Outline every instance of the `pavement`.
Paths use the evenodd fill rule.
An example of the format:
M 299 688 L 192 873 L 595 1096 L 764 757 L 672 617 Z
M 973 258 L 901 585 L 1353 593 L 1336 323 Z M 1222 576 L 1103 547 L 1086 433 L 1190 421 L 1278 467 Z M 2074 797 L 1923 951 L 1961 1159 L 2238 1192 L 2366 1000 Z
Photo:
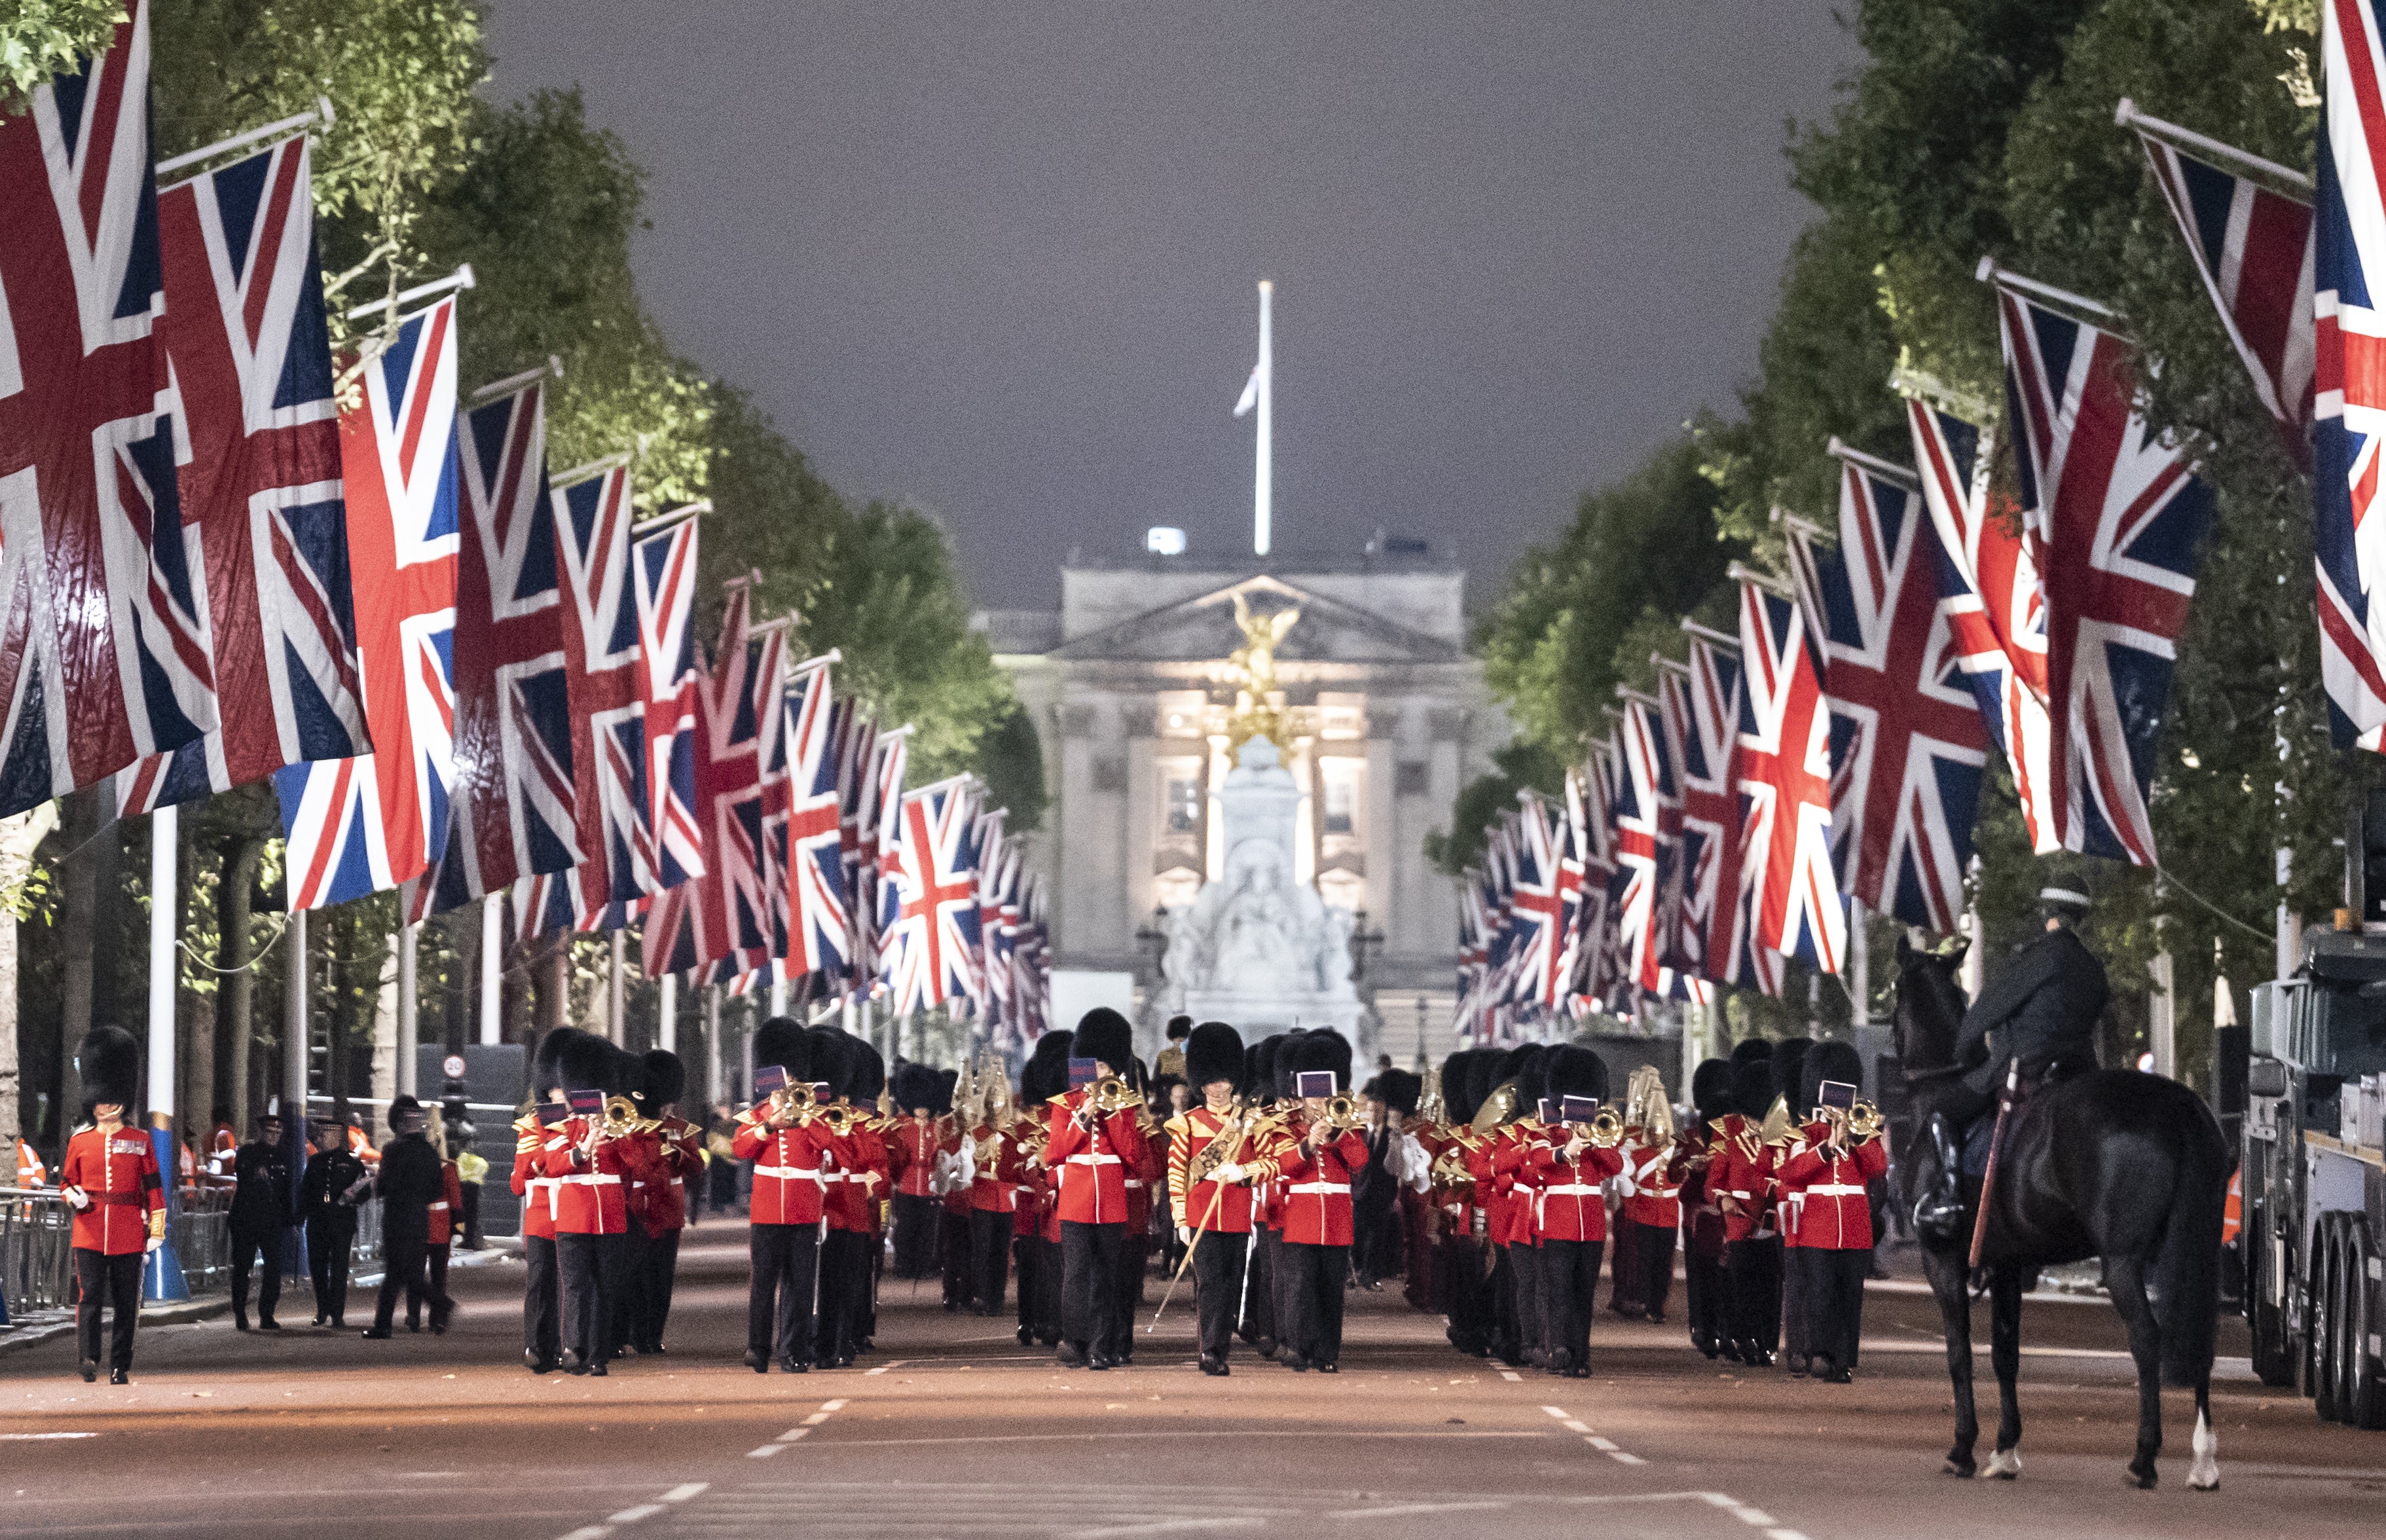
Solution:
M 372 1342 L 295 1325 L 269 1339 L 216 1320 L 143 1328 L 131 1386 L 82 1383 L 69 1341 L 39 1344 L 0 1358 L 0 1535 L 509 1536 L 515 1540 L 632 1540 L 776 1534 L 829 1525 L 870 1535 L 1140 1540 L 1269 1533 L 1388 1540 L 1538 1531 L 1658 1540 L 1856 1540 L 1912 1536 L 2163 1536 L 2209 1533 L 2375 1537 L 2386 1483 L 2386 1437 L 2318 1422 L 2306 1401 L 2259 1386 L 2244 1365 L 2242 1328 L 2226 1321 L 2214 1400 L 2224 1480 L 2210 1495 L 2185 1489 L 2191 1399 L 2166 1394 L 2168 1445 L 2159 1491 L 2124 1487 L 2134 1421 L 2134 1380 L 2110 1308 L 2066 1298 L 2025 1310 L 2023 1477 L 2012 1484 L 1940 1475 L 1953 1416 L 1933 1305 L 1894 1286 L 1868 1296 L 1865 1360 L 1855 1384 L 1842 1388 L 1710 1362 L 1689 1349 L 1681 1328 L 1601 1318 L 1593 1332 L 1594 1379 L 1569 1382 L 1458 1356 L 1396 1293 L 1353 1294 L 1341 1374 L 1296 1374 L 1240 1353 L 1225 1380 L 1195 1371 L 1188 1300 L 1181 1296 L 1125 1370 L 1068 1371 L 1014 1341 L 1009 1320 L 944 1312 L 935 1281 L 883 1286 L 877 1351 L 845 1371 L 758 1375 L 741 1366 L 747 1268 L 741 1222 L 709 1221 L 685 1240 L 668 1354 L 622 1362 L 603 1380 L 528 1374 L 520 1365 L 519 1262 L 452 1274 L 460 1309 L 451 1332 Z

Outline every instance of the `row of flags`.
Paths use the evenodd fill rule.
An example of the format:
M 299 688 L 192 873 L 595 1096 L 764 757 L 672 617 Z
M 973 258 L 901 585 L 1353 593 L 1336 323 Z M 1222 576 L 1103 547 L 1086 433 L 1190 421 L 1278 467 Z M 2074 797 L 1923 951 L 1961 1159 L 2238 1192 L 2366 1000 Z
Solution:
M 121 812 L 146 813 L 271 777 L 283 812 L 294 911 L 399 889 L 408 922 L 475 902 L 510 900 L 517 936 L 642 925 L 647 974 L 892 998 L 898 1008 L 973 1010 L 1014 1040 L 1041 1033 L 1049 968 L 1041 885 L 972 780 L 906 788 L 907 738 L 831 687 L 836 656 L 791 661 L 788 620 L 757 620 L 751 577 L 730 583 L 721 636 L 708 655 L 693 635 L 700 504 L 641 520 L 626 455 L 553 476 L 546 458 L 546 369 L 460 394 L 455 293 L 396 319 L 341 378 L 330 349 L 305 131 L 159 190 L 148 144 L 148 7 L 133 4 L 107 51 L 35 92 L 24 115 L 0 122 L 0 181 L 14 214 L 0 229 L 0 573 L 8 604 L 0 646 L 0 815 L 114 777 Z

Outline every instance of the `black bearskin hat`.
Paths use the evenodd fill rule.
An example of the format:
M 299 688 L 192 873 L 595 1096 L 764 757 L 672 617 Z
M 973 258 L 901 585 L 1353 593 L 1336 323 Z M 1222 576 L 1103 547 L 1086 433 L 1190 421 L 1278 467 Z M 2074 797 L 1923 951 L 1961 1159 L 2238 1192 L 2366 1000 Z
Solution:
M 75 1066 L 83 1086 L 83 1111 L 89 1117 L 97 1105 L 111 1104 L 119 1107 L 129 1116 L 137 1105 L 141 1067 L 140 1048 L 132 1035 L 119 1027 L 105 1024 L 93 1028 L 82 1040 L 75 1054 Z
M 1769 1065 L 1759 1062 L 1741 1065 L 1735 1072 L 1732 1083 L 1732 1109 L 1747 1118 L 1760 1120 L 1765 1116 L 1776 1096 Z
M 1095 1059 L 1107 1066 L 1110 1071 L 1123 1077 L 1131 1072 L 1134 1058 L 1132 1027 L 1125 1018 L 1112 1008 L 1099 1006 L 1085 1013 L 1074 1030 L 1073 1057 Z
M 680 1102 L 685 1094 L 686 1071 L 676 1052 L 657 1048 L 647 1053 L 643 1058 L 645 1106 L 649 1116 L 658 1114 L 663 1107 Z
M 1499 1049 L 1477 1049 L 1468 1064 L 1468 1085 L 1469 1098 L 1475 1112 L 1479 1112 L 1483 1105 L 1502 1082 L 1501 1068 L 1507 1056 Z
M 1727 1059 L 1736 1072 L 1741 1067 L 1752 1062 L 1763 1062 L 1768 1060 L 1773 1051 L 1773 1045 L 1769 1041 L 1760 1038 L 1749 1038 L 1732 1046 Z
M 1548 1083 L 1548 1070 L 1552 1050 L 1548 1045 L 1533 1045 L 1517 1063 L 1514 1072 L 1516 1086 L 1516 1105 L 1522 1117 L 1538 1116 L 1538 1107 L 1540 1100 L 1552 1095 Z
M 1243 1082 L 1246 1064 L 1245 1048 L 1239 1033 L 1230 1024 L 1211 1020 L 1194 1027 L 1185 1044 L 1186 1082 L 1199 1094 L 1208 1083 L 1223 1080 L 1232 1083 L 1239 1089 Z
M 567 1091 L 610 1090 L 613 1069 L 610 1060 L 615 1051 L 608 1041 L 579 1029 L 565 1027 L 553 1030 L 540 1045 L 537 1060 L 542 1080 L 539 1088 L 542 1092 L 559 1086 Z
M 1351 1091 L 1352 1045 L 1339 1033 L 1329 1029 L 1307 1033 L 1291 1039 L 1277 1058 L 1278 1078 L 1285 1083 L 1282 1095 L 1294 1095 L 1298 1081 L 1289 1078 L 1302 1072 L 1330 1071 L 1335 1077 L 1336 1093 Z
M 1694 1070 L 1691 1084 L 1691 1100 L 1699 1118 L 1710 1121 L 1731 1113 L 1733 1070 L 1728 1061 L 1721 1058 L 1709 1058 L 1701 1062 Z
M 575 1053 L 585 1052 L 575 1045 L 582 1039 L 596 1041 L 593 1035 L 571 1027 L 560 1027 L 548 1032 L 537 1045 L 533 1057 L 533 1091 L 535 1098 L 545 1099 L 548 1093 L 564 1084 L 562 1060 L 568 1049 Z
M 1805 1056 L 1799 1095 L 1792 1100 L 1792 1115 L 1803 1119 L 1818 1104 L 1820 1084 L 1827 1080 L 1856 1085 L 1860 1091 L 1863 1084 L 1863 1058 L 1852 1044 L 1836 1041 L 1816 1042 Z
M 941 1117 L 953 1112 L 953 1095 L 958 1083 L 959 1071 L 953 1068 L 936 1072 L 936 1094 L 929 1104 L 932 1113 Z
M 646 1096 L 646 1068 L 642 1056 L 619 1048 L 611 1048 L 609 1057 L 608 1089 L 610 1093 L 631 1096 L 644 1104 Z
M 1376 1079 L 1376 1096 L 1393 1112 L 1403 1117 L 1414 1115 L 1418 1109 L 1423 1085 L 1422 1076 L 1392 1068 L 1382 1072 Z
M 1607 1099 L 1610 1079 L 1606 1062 L 1593 1050 L 1570 1044 L 1554 1046 L 1543 1059 L 1541 1078 L 1547 1086 L 1543 1094 L 1553 1101 L 1570 1096 L 1602 1102 Z
M 790 1083 L 800 1083 L 813 1079 L 810 1034 L 802 1025 L 786 1017 L 773 1017 L 763 1021 L 755 1032 L 753 1042 L 753 1062 L 758 1068 L 773 1064 L 784 1070 Z
M 1444 1115 L 1453 1125 L 1470 1122 L 1479 1105 L 1479 1100 L 1471 1091 L 1470 1071 L 1476 1050 L 1459 1050 L 1448 1056 L 1442 1063 L 1440 1073 Z
M 1777 1043 L 1770 1062 L 1776 1094 L 1789 1101 L 1794 1114 L 1804 1106 L 1798 1099 L 1802 1081 L 1802 1070 L 1807 1054 L 1815 1045 L 1814 1040 L 1803 1035 L 1782 1039 Z
M 874 1102 L 887 1084 L 885 1063 L 883 1054 L 865 1038 L 846 1033 L 847 1041 L 841 1045 L 843 1072 L 836 1088 L 843 1097 L 856 1107 L 865 1107 Z
M 1067 1062 L 1073 1052 L 1074 1035 L 1070 1031 L 1049 1031 L 1039 1038 L 1020 1075 L 1020 1098 L 1024 1107 L 1035 1108 L 1069 1091 Z
M 898 1063 L 892 1076 L 892 1092 L 897 1109 L 900 1113 L 909 1114 L 922 1108 L 933 1110 L 936 1098 L 936 1071 L 924 1065 L 904 1060 Z
M 861 1041 L 836 1027 L 823 1025 L 804 1029 L 809 1080 L 817 1083 L 826 1083 L 832 1098 L 844 1094 L 849 1046 Z

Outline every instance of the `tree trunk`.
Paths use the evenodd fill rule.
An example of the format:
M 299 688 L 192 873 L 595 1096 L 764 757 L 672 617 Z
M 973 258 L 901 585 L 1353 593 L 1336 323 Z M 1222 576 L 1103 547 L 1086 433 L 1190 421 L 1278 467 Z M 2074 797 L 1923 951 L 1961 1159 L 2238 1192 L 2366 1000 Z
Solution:
M 12 1161 L 20 1128 L 19 1102 L 22 1089 L 19 1071 L 18 922 L 15 907 L 29 875 L 33 851 L 57 821 L 56 802 L 0 820 L 0 1161 Z M 14 1181 L 14 1165 L 0 1165 L 0 1181 Z
M 538 949 L 532 966 L 535 988 L 534 1036 L 539 1040 L 566 1023 L 568 1017 L 568 995 L 570 982 L 571 931 L 563 930 L 539 937 L 534 945 Z
M 112 783 L 103 783 L 68 797 L 67 856 L 60 864 L 61 924 L 64 934 L 61 986 L 62 1010 L 59 1028 L 59 1092 L 58 1143 L 62 1149 L 68 1134 L 82 1115 L 82 1086 L 73 1058 L 82 1040 L 94 1023 L 94 945 L 101 921 L 101 847 L 113 845 L 113 834 L 102 834 L 107 820 L 101 799 L 113 797 Z M 109 860 L 106 876 L 113 880 L 115 863 Z
M 217 1029 L 226 1046 L 223 1085 L 235 1138 L 245 1137 L 250 1124 L 255 980 L 252 930 L 256 880 L 266 842 L 249 834 L 225 842 L 221 851 L 223 874 L 219 892 L 220 945 L 217 966 L 223 970 L 217 1000 Z
M 478 958 L 481 920 L 478 906 L 468 905 L 439 919 L 450 952 L 456 960 L 445 990 L 444 1039 L 447 1054 L 460 1054 L 471 1036 L 473 1010 L 478 990 Z

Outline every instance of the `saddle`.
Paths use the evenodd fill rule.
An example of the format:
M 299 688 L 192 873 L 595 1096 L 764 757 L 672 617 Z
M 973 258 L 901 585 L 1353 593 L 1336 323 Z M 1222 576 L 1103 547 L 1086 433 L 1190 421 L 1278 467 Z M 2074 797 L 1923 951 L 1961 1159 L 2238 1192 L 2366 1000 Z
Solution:
M 1992 1106 L 1965 1125 L 1959 1135 L 1961 1174 L 1968 1185 L 1966 1197 L 1976 1196 L 1976 1186 L 1985 1176 L 1996 1123 L 1996 1108 Z M 2027 1070 L 2016 1080 L 2012 1116 L 2016 1121 L 2033 1100 L 2053 1085 L 2093 1070 L 2096 1063 L 2060 1056 L 2041 1066 L 2034 1074 Z

